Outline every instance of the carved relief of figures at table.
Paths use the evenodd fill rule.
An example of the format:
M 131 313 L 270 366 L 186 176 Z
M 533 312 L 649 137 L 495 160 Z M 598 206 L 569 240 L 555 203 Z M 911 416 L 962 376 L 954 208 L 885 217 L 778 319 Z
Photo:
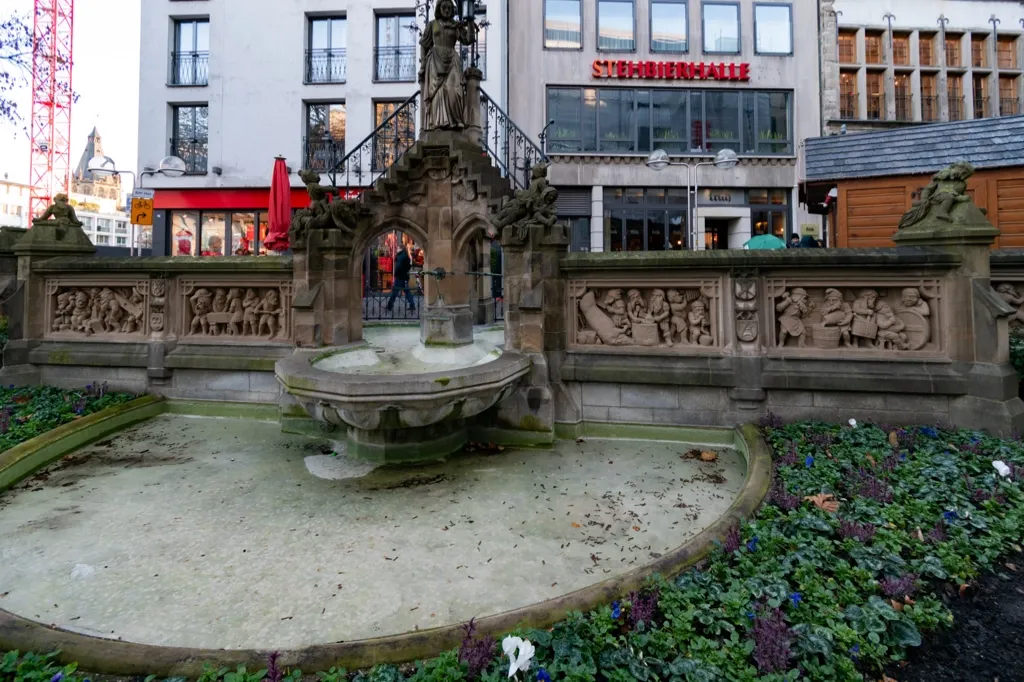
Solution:
M 612 347 L 633 346 L 670 348 L 679 350 L 714 347 L 719 345 L 717 310 L 714 304 L 718 298 L 718 282 L 689 284 L 684 286 L 634 287 L 616 285 L 595 287 L 580 283 L 573 283 L 572 305 L 575 311 L 574 342 L 580 346 L 608 346 Z
M 197 282 L 182 282 L 182 337 L 188 339 L 219 339 L 225 342 L 239 340 L 285 341 L 291 338 L 290 310 L 291 306 L 291 283 L 267 285 L 257 285 L 208 284 Z
M 994 285 L 996 291 L 1004 301 L 1014 308 L 1015 312 L 1010 316 L 1009 321 L 1010 326 L 1016 328 L 1024 328 L 1024 289 L 1024 282 L 1001 282 Z
M 776 281 L 768 283 L 775 328 L 775 347 L 782 349 L 905 351 L 938 351 L 941 337 L 939 322 L 941 297 L 939 283 L 935 281 L 909 283 L 904 286 L 814 286 Z
M 149 286 L 148 281 L 121 283 L 115 285 L 89 284 L 74 284 L 52 280 L 47 282 L 48 305 L 46 323 L 48 334 L 66 334 L 85 338 L 97 335 L 144 335 L 148 332 L 147 321 Z

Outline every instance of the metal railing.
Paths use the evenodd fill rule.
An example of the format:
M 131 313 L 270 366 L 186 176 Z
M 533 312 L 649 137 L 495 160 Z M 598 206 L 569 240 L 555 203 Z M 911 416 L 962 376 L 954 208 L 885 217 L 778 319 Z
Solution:
M 859 101 L 859 97 L 857 93 L 850 93 L 846 94 L 841 94 L 839 103 L 840 109 L 840 118 L 845 119 L 856 119 Z
M 882 94 L 868 94 L 867 99 L 866 119 L 871 120 L 881 120 L 885 118 L 886 108 L 885 96 Z
M 929 122 L 933 122 L 938 121 L 940 117 L 939 112 L 939 100 L 938 96 L 926 95 L 922 97 L 922 121 Z
M 895 120 L 900 121 L 913 121 L 913 99 L 912 95 L 895 95 Z
M 388 311 L 388 302 L 391 297 L 392 289 L 372 287 L 368 285 L 364 288 L 362 300 L 363 319 L 368 321 L 405 320 L 413 321 L 420 319 L 420 311 L 424 301 L 422 288 L 415 279 L 410 284 L 410 291 L 415 303 L 414 308 L 409 308 L 405 295 L 402 291 L 397 292 L 392 304 L 392 308 Z
M 330 170 L 331 181 L 334 186 L 361 187 L 370 186 L 382 175 L 415 143 L 420 91 L 417 90 L 412 96 L 403 102 L 366 137 L 339 160 Z
M 531 172 L 534 165 L 547 159 L 546 153 L 527 134 L 523 132 L 488 94 L 481 89 L 481 143 L 502 172 L 512 183 L 514 187 L 525 188 L 529 186 Z
M 170 84 L 176 86 L 208 86 L 209 52 L 172 52 L 171 57 L 171 63 Z
M 305 84 L 345 83 L 347 75 L 347 58 L 345 49 L 314 49 L 306 51 L 305 62 Z
M 1019 102 L 1017 98 L 1000 98 L 1000 116 L 1008 116 L 1017 115 L 1020 111 Z
M 482 78 L 486 80 L 487 76 L 486 42 L 477 42 L 477 67 L 482 73 Z M 472 47 L 460 44 L 460 54 L 462 61 L 463 69 L 470 69 L 472 57 Z
M 185 163 L 185 174 L 207 174 L 208 158 L 208 140 L 171 138 L 170 143 L 170 155 L 180 157 Z
M 990 116 L 990 107 L 988 97 L 983 97 L 981 98 L 975 98 L 973 101 L 974 108 L 973 109 L 973 115 L 975 119 L 986 118 Z
M 320 172 L 327 172 L 332 170 L 345 155 L 344 139 L 340 141 L 329 138 L 303 138 L 304 153 L 303 158 L 303 168 Z
M 948 97 L 949 121 L 957 121 L 964 120 L 964 105 L 962 98 L 958 95 L 951 95 Z
M 374 48 L 374 80 L 378 82 L 412 82 L 416 80 L 417 74 L 417 54 L 418 48 L 414 46 L 379 46 Z

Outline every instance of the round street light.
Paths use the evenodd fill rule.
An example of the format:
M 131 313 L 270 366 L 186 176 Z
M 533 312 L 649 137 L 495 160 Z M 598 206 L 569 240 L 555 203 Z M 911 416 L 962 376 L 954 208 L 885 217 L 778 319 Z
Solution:
M 185 162 L 180 158 L 176 156 L 167 156 L 162 159 L 158 165 L 157 172 L 172 178 L 181 177 L 186 173 L 187 168 Z
M 87 165 L 87 170 L 95 175 L 102 177 L 107 177 L 115 175 L 118 173 L 115 162 L 109 156 L 99 155 L 90 159 Z
M 731 149 L 723 149 L 717 153 L 713 163 L 717 168 L 728 169 L 735 168 L 739 161 L 737 153 Z M 650 160 L 647 164 L 650 165 Z
M 654 170 L 659 171 L 663 170 L 671 165 L 669 155 L 664 149 L 657 149 L 650 154 L 646 163 L 648 167 Z

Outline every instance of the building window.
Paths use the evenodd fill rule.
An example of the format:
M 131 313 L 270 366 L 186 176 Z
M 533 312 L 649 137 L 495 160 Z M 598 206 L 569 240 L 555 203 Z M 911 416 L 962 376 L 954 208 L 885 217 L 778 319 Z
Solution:
M 95 238 L 96 245 L 110 245 L 110 237 L 107 235 L 97 235 Z
M 840 77 L 840 119 L 856 119 L 858 115 L 859 100 L 857 82 L 857 72 L 841 72 Z
M 1000 76 L 999 81 L 1000 107 L 1000 114 L 1004 116 L 1011 115 L 1017 115 L 1020 110 L 1019 106 L 1018 81 L 1017 77 L 1008 77 Z
M 936 38 L 934 33 L 922 33 L 919 34 L 919 62 L 921 66 L 936 66 L 935 43 Z
M 306 118 L 304 168 L 322 172 L 328 172 L 335 168 L 345 155 L 346 105 L 342 101 L 333 103 L 310 103 L 306 105 L 307 114 Z
M 754 9 L 755 33 L 755 53 L 762 55 L 791 55 L 793 51 L 792 10 L 791 5 L 767 4 L 755 4 Z
M 767 189 L 755 190 L 748 190 L 748 201 L 751 206 L 751 235 L 771 234 L 781 239 L 787 239 L 789 214 L 788 199 L 788 191 L 783 189 Z
M 115 221 L 115 231 L 119 233 L 123 233 L 127 232 L 127 224 L 123 221 Z
M 883 47 L 882 34 L 871 32 L 865 34 L 865 62 L 868 64 L 883 64 Z
M 582 0 L 544 0 L 544 47 L 550 49 L 582 49 L 583 45 L 582 36 Z
M 173 123 L 170 153 L 182 159 L 186 166 L 186 172 L 190 174 L 203 174 L 207 173 L 208 149 L 208 105 L 187 105 L 173 107 Z
M 973 92 L 973 116 L 975 119 L 986 118 L 990 116 L 989 94 L 988 81 L 987 77 L 979 75 L 975 75 L 972 82 Z
M 373 138 L 373 148 L 372 171 L 382 172 L 391 166 L 415 141 L 415 113 L 408 107 L 398 110 L 402 102 L 374 102 L 374 126 L 382 128 Z
M 780 91 L 746 91 L 670 89 L 591 88 L 549 87 L 548 92 L 548 118 L 554 120 L 546 140 L 547 152 L 554 153 L 600 152 L 615 154 L 645 154 L 657 149 L 663 149 L 673 155 L 712 154 L 727 147 L 747 156 L 791 155 L 793 151 L 791 93 Z
M 954 75 L 947 75 L 947 93 L 948 97 L 949 121 L 958 121 L 964 119 L 962 82 L 962 77 Z
M 872 120 L 881 120 L 885 118 L 886 106 L 884 88 L 884 81 L 883 74 L 878 72 L 869 72 L 866 76 L 867 98 L 867 119 Z
M 103 232 L 108 233 L 111 231 L 112 223 L 111 219 L 103 218 L 97 218 L 97 223 L 96 232 Z
M 127 237 L 119 236 L 115 237 L 115 242 L 117 246 L 126 246 L 127 244 Z
M 413 14 L 398 14 L 396 15 L 377 15 L 376 20 L 376 35 L 374 79 L 379 82 L 411 82 L 416 81 L 418 41 L 417 34 L 409 28 L 417 25 Z
M 175 22 L 174 50 L 172 54 L 171 77 L 171 85 L 184 86 L 204 86 L 208 84 L 209 44 L 209 19 L 191 19 L 189 20 L 179 20 Z
M 937 94 L 937 77 L 933 74 L 922 74 L 921 79 L 922 121 L 929 122 L 934 122 L 939 120 L 939 100 Z
M 997 41 L 997 60 L 998 68 L 1003 69 L 1018 69 L 1017 38 L 999 38 Z
M 892 40 L 893 64 L 899 66 L 906 66 L 910 65 L 910 36 L 906 34 L 894 34 Z
M 219 256 L 231 254 L 238 255 L 265 255 L 269 253 L 263 244 L 268 232 L 268 216 L 266 212 L 246 211 L 229 213 L 217 211 L 173 211 L 170 215 L 171 252 L 173 256 Z
M 740 54 L 740 44 L 739 4 L 733 3 L 705 2 L 702 7 L 703 43 L 703 52 L 709 54 Z
M 347 74 L 347 60 L 346 56 L 347 38 L 347 22 L 345 17 L 319 17 L 309 19 L 309 46 L 306 57 L 306 83 L 345 83 Z
M 844 64 L 853 64 L 857 63 L 856 39 L 856 32 L 846 31 L 840 31 L 838 38 L 839 63 Z
M 988 68 L 987 51 L 987 44 L 985 36 L 981 36 L 971 35 L 971 62 L 973 68 Z
M 958 68 L 962 67 L 961 49 L 961 36 L 957 35 L 946 35 L 944 46 L 945 54 L 945 63 L 947 67 L 954 68 Z
M 598 49 L 606 51 L 635 51 L 635 21 L 633 0 L 598 0 L 597 6 L 598 32 Z
M 691 247 L 688 243 L 686 187 L 673 188 L 611 188 L 604 191 L 606 249 L 612 251 L 681 250 Z
M 650 11 L 650 21 L 651 51 L 663 53 L 684 53 L 688 51 L 688 5 L 686 0 L 651 0 Z
M 913 121 L 913 111 L 912 88 L 909 75 L 905 74 L 897 74 L 894 78 L 895 106 L 895 119 L 898 121 Z

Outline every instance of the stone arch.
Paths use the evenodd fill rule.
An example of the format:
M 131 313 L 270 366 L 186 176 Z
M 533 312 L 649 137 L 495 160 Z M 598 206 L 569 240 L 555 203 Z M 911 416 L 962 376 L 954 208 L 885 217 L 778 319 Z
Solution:
M 360 231 L 354 239 L 350 267 L 352 277 L 356 278 L 360 276 L 363 262 L 363 258 L 367 248 L 381 235 L 389 231 L 397 230 L 409 233 L 421 244 L 425 253 L 429 258 L 430 250 L 429 239 L 426 232 L 422 227 L 407 219 L 399 216 L 392 216 L 376 222 L 371 228 Z
M 464 250 L 474 237 L 486 235 L 487 230 L 492 228 L 492 224 L 488 216 L 478 212 L 474 212 L 462 220 L 453 232 L 453 247 L 454 253 L 461 257 L 465 256 Z

